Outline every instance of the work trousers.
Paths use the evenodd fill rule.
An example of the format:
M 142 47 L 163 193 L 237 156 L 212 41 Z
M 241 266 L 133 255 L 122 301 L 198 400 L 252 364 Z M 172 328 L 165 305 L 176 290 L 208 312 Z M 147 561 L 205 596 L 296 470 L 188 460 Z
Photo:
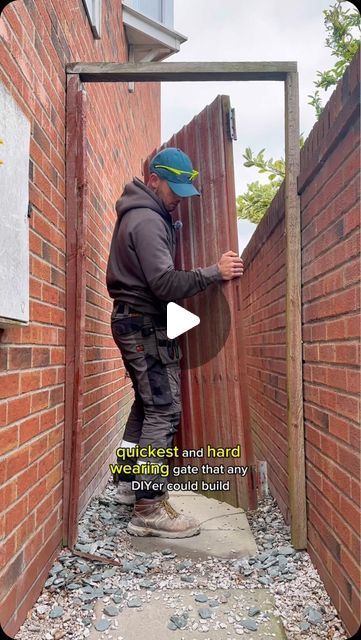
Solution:
M 133 444 L 142 447 L 164 448 L 173 447 L 173 439 L 178 429 L 181 415 L 180 366 L 181 353 L 178 341 L 167 339 L 165 322 L 160 322 L 155 317 L 148 315 L 135 315 L 131 313 L 113 313 L 111 325 L 113 338 L 121 353 L 125 368 L 131 380 L 135 395 L 123 436 L 123 442 L 129 448 Z M 145 473 L 132 476 L 121 476 L 121 480 L 135 480 L 141 483 L 141 487 L 136 489 L 136 499 L 152 498 L 165 492 L 167 487 L 166 467 L 169 471 L 168 458 L 142 457 L 133 462 L 159 465 L 160 473 Z M 145 487 L 144 481 L 152 483 L 152 488 Z

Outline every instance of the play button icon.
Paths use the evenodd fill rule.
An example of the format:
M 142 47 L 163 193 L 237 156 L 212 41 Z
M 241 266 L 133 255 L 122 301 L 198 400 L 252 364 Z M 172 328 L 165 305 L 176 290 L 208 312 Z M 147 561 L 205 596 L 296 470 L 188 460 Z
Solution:
M 196 315 L 185 309 L 173 302 L 167 303 L 167 336 L 169 339 L 173 339 L 183 334 L 200 323 L 200 318 Z

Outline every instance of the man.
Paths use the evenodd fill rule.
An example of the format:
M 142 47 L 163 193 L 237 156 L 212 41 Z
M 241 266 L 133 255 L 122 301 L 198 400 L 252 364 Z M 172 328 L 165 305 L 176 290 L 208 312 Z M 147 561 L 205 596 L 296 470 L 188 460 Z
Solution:
M 127 529 L 130 534 L 143 536 L 148 535 L 173 538 L 194 536 L 199 532 L 199 524 L 192 518 L 176 512 L 168 501 L 166 477 L 162 472 L 167 467 L 165 458 L 154 454 L 157 449 L 170 449 L 179 424 L 181 411 L 179 348 L 177 340 L 168 340 L 166 333 L 166 310 L 168 302 L 192 296 L 206 288 L 209 284 L 242 276 L 244 263 L 235 252 L 229 251 L 222 256 L 217 264 L 188 271 L 176 271 L 174 267 L 176 240 L 171 214 L 184 197 L 200 196 L 191 181 L 199 174 L 193 170 L 190 158 L 178 148 L 165 148 L 152 159 L 149 167 L 150 175 L 147 185 L 136 178 L 126 186 L 116 205 L 117 219 L 112 239 L 107 269 L 107 285 L 109 294 L 114 300 L 112 319 L 112 335 L 121 352 L 125 368 L 132 381 L 135 394 L 120 449 L 134 455 L 136 444 L 144 451 L 152 451 L 148 457 L 130 457 L 133 468 L 143 472 L 135 476 L 125 473 L 119 474 L 118 496 L 122 503 L 135 504 L 132 518 Z M 136 491 L 132 491 L 131 482 L 135 478 Z

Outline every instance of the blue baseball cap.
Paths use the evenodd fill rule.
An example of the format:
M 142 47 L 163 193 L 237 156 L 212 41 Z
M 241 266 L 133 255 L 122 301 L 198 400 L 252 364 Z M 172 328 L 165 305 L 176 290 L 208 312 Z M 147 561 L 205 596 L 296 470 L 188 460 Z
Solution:
M 200 194 L 195 188 L 191 182 L 199 173 L 193 169 L 191 160 L 182 150 L 172 147 L 168 147 L 157 153 L 152 159 L 149 166 L 149 171 L 156 174 L 161 178 L 167 181 L 168 185 L 175 194 L 181 197 L 187 197 L 196 195 L 200 196 Z

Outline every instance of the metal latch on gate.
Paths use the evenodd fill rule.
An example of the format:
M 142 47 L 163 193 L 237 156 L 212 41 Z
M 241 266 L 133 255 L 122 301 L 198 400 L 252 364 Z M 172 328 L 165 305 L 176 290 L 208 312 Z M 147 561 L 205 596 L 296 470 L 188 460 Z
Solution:
M 235 115 L 235 108 L 231 108 L 227 115 L 228 132 L 230 140 L 237 140 L 236 122 Z

